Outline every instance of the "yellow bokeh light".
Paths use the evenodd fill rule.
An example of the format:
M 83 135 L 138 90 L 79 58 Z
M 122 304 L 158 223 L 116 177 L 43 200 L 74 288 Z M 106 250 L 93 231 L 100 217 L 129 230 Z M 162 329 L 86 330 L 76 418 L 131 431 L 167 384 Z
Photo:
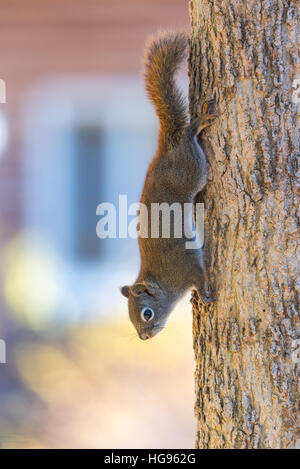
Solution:
M 58 258 L 51 248 L 42 242 L 40 238 L 32 234 L 20 235 L 10 243 L 7 247 L 5 255 L 4 292 L 5 299 L 11 310 L 14 318 L 19 322 L 26 326 L 36 330 L 40 330 L 46 328 L 52 322 L 54 314 L 58 307 L 62 292 L 62 288 L 59 281 L 60 263 Z

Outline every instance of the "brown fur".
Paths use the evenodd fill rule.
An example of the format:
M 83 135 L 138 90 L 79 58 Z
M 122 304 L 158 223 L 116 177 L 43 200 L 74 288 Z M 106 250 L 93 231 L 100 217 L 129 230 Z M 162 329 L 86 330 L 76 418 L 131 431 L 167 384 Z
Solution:
M 174 76 L 186 56 L 186 52 L 188 41 L 184 33 L 168 33 L 164 32 L 149 39 L 146 46 L 144 64 L 144 71 L 145 87 L 148 95 L 154 106 L 160 122 L 159 146 L 161 150 L 175 143 L 179 139 L 182 132 L 187 123 L 187 115 L 185 99 L 175 83 Z
M 204 106 L 200 119 L 192 124 L 188 124 L 186 107 L 182 96 L 174 83 L 174 75 L 186 54 L 187 40 L 182 33 L 165 33 L 151 39 L 146 50 L 145 73 L 146 90 L 156 110 L 160 123 L 159 148 L 148 169 L 140 201 L 148 208 L 148 224 L 149 230 L 151 225 L 151 204 L 167 202 L 169 206 L 178 202 L 183 209 L 185 203 L 193 203 L 195 197 L 204 187 L 207 181 L 206 157 L 197 140 L 197 135 L 213 121 L 214 115 L 208 113 L 209 106 Z M 129 315 L 141 339 L 151 338 L 163 328 L 175 304 L 189 288 L 195 287 L 203 301 L 208 302 L 212 300 L 208 286 L 202 249 L 186 250 L 186 237 L 178 238 L 152 238 L 149 231 L 149 236 L 144 238 L 139 235 L 139 244 L 141 256 L 141 268 L 136 282 L 131 286 L 122 287 L 121 292 L 128 299 Z M 143 310 L 148 308 L 154 312 L 153 317 L 147 322 L 143 320 Z M 140 224 L 144 223 L 140 218 Z

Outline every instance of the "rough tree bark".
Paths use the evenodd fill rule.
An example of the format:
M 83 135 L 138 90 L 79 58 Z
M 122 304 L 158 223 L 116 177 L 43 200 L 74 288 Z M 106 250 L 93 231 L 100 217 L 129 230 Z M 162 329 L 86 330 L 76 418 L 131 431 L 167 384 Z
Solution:
M 200 104 L 215 95 L 219 117 L 212 127 L 204 131 L 204 138 L 209 160 L 210 172 L 208 187 L 202 195 L 205 205 L 207 254 L 212 287 L 216 292 L 216 302 L 208 307 L 194 305 L 194 347 L 196 362 L 196 405 L 197 431 L 196 448 L 289 448 L 299 446 L 300 440 L 297 424 L 299 413 L 299 354 L 296 349 L 300 345 L 298 300 L 299 274 L 297 262 L 298 222 L 297 213 L 297 155 L 299 158 L 299 119 L 298 108 L 300 89 L 299 51 L 296 1 L 282 0 L 192 0 L 190 4 L 191 26 L 190 74 L 190 111 L 194 116 Z

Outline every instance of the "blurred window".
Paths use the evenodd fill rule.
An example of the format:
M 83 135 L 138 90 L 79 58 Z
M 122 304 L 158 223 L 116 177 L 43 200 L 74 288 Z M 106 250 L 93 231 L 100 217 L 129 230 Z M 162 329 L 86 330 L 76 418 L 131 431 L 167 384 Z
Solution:
M 96 260 L 100 253 L 101 248 L 101 244 L 95 233 L 95 211 L 101 195 L 101 164 L 103 161 L 103 140 L 101 130 L 99 126 L 92 124 L 79 124 L 74 127 L 73 133 L 74 153 L 74 232 L 74 255 L 80 260 L 88 261 Z

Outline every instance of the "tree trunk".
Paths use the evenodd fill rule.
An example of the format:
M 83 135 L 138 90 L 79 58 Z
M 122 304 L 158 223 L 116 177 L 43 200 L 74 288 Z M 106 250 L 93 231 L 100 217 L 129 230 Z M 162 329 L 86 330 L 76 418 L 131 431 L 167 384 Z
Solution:
M 219 116 L 214 124 L 203 132 L 209 163 L 209 183 L 201 196 L 205 204 L 205 239 L 210 280 L 216 296 L 216 302 L 208 306 L 194 305 L 194 347 L 196 362 L 196 388 L 197 448 L 287 448 L 300 447 L 300 436 L 297 432 L 297 418 L 299 414 L 299 321 L 298 304 L 299 272 L 297 262 L 298 221 L 297 216 L 297 160 L 299 145 L 299 120 L 298 107 L 300 91 L 299 54 L 296 2 L 285 0 L 216 0 L 191 0 L 190 7 L 192 25 L 190 60 L 190 109 L 192 117 L 198 112 L 199 104 L 215 96 Z

